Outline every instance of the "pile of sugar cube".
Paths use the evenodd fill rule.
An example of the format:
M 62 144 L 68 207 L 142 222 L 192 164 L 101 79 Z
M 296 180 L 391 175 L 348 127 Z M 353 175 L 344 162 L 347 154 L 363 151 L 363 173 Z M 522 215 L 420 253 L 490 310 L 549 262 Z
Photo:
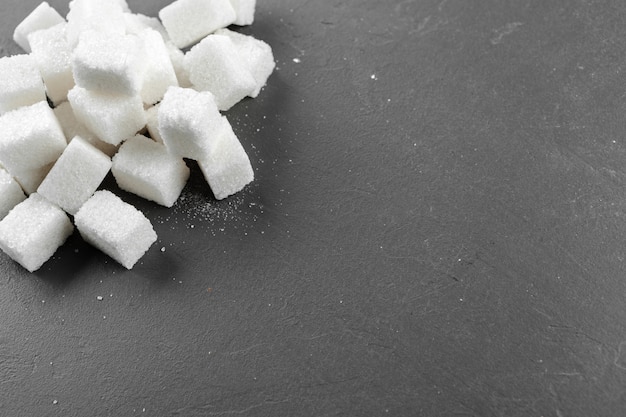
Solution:
M 76 229 L 85 240 L 130 270 L 157 239 L 153 226 L 144 214 L 108 190 L 98 189 L 110 171 L 120 188 L 170 208 L 177 200 L 190 175 L 185 159 L 195 160 L 216 198 L 223 199 L 243 189 L 254 177 L 250 161 L 226 117 L 222 113 L 246 97 L 257 97 L 275 67 L 273 53 L 268 43 L 227 28 L 233 25 L 250 25 L 254 19 L 256 0 L 176 0 L 159 11 L 158 18 L 132 13 L 125 0 L 72 0 L 66 19 L 46 2 L 42 2 L 15 29 L 14 40 L 27 53 L 0 58 L 0 249 L 31 272 L 40 268 Z

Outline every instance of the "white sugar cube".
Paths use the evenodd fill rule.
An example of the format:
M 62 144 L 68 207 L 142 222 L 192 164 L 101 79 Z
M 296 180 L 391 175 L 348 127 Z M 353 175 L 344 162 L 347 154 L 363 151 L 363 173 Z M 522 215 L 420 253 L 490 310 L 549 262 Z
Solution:
M 159 16 L 171 39 L 174 44 L 181 49 L 190 46 L 209 34 L 220 28 L 226 27 L 233 23 L 236 19 L 236 13 L 229 0 L 177 0 L 159 11 Z
M 184 52 L 177 47 L 171 42 L 166 42 L 166 47 L 167 47 L 171 62 L 175 71 L 179 86 L 186 88 L 191 88 L 192 85 L 189 79 L 189 75 L 184 65 Z
M 254 17 L 256 4 L 256 0 L 230 0 L 231 4 L 236 12 L 236 19 L 234 24 L 242 26 L 245 25 L 250 25 L 254 22 Z
M 200 155 L 210 152 L 214 144 L 215 139 L 224 127 L 222 117 L 215 103 L 213 95 L 209 92 L 198 92 L 194 90 L 172 87 L 166 93 L 158 108 L 158 129 L 165 145 L 169 151 L 179 156 L 196 160 Z
M 16 55 L 9 57 L 0 57 L 0 115 L 7 112 L 42 101 L 46 100 L 44 84 L 35 59 L 29 55 Z
M 146 119 L 143 103 L 140 96 L 127 96 L 113 95 L 93 92 L 76 86 L 67 95 L 77 120 L 82 123 L 101 140 L 114 145 L 118 145 L 124 140 L 134 136 L 137 132 L 145 127 Z
M 238 51 L 240 56 L 247 65 L 248 69 L 256 81 L 256 88 L 249 96 L 254 98 L 257 97 L 261 90 L 265 85 L 269 77 L 275 69 L 275 62 L 272 50 L 269 44 L 252 36 L 243 34 L 227 29 L 221 29 L 215 32 L 216 34 L 228 36 L 232 41 Z
M 22 189 L 15 179 L 4 169 L 0 168 L 0 220 L 4 218 L 9 212 L 12 209 L 26 198 Z
M 142 40 L 134 35 L 124 35 L 101 33 L 94 31 L 85 31 L 80 35 L 78 44 L 72 56 L 72 68 L 76 85 L 89 90 L 112 94 L 122 94 L 131 96 L 140 92 L 142 88 L 146 66 L 147 55 Z
M 114 155 L 117 151 L 117 147 L 101 140 L 94 134 L 83 124 L 77 120 L 70 103 L 66 101 L 60 104 L 53 109 L 53 111 L 59 122 L 68 143 L 75 137 L 79 136 L 110 157 Z
M 215 100 L 220 110 L 227 110 L 246 96 L 253 94 L 257 87 L 257 83 L 239 53 L 233 42 L 228 36 L 220 35 L 209 35 L 196 45 L 185 55 L 184 64 L 189 74 L 190 81 L 195 88 L 202 91 L 210 91 L 215 96 Z
M 169 36 L 165 28 L 158 18 L 148 16 L 138 13 L 124 13 L 124 17 L 126 25 L 126 34 L 137 34 L 146 29 L 152 29 L 157 31 L 162 37 L 165 42 L 169 41 Z
M 122 35 L 126 33 L 126 23 L 124 17 L 124 13 L 128 8 L 125 1 L 82 0 L 74 0 L 69 3 L 70 10 L 67 16 L 68 25 L 67 32 L 68 41 L 71 47 L 75 47 L 78 42 L 80 34 L 85 31 L 95 31 L 107 34 L 112 34 Z
M 85 240 L 111 257 L 128 269 L 132 268 L 156 240 L 157 236 L 149 220 L 138 210 L 109 191 L 103 190 L 97 192 L 83 205 L 74 218 L 77 229 Z
M 178 86 L 177 78 L 168 50 L 162 37 L 158 32 L 152 29 L 145 29 L 136 35 L 142 40 L 146 50 L 150 52 L 145 59 L 146 68 L 141 89 L 141 96 L 145 104 L 154 104 L 161 100 L 169 87 L 174 86 Z
M 241 190 L 254 179 L 254 173 L 248 157 L 244 149 L 232 129 L 231 125 L 226 121 L 227 128 L 223 130 L 222 134 L 213 150 L 198 160 L 198 164 L 202 171 L 216 199 L 221 200 Z
M 36 192 L 37 189 L 47 175 L 54 164 L 54 161 L 43 166 L 32 169 L 27 169 L 14 171 L 10 172 L 21 187 L 25 193 L 29 195 Z
M 68 217 L 62 210 L 35 193 L 15 207 L 0 223 L 0 248 L 14 260 L 31 272 L 37 270 L 48 260 L 73 232 L 73 227 Z
M 68 91 L 74 86 L 74 82 L 71 64 L 71 49 L 66 38 L 66 28 L 67 24 L 64 22 L 49 28 L 40 30 L 31 33 L 28 37 L 32 51 L 31 55 L 34 57 L 44 82 L 47 95 L 54 104 L 60 103 L 66 100 Z
M 14 32 L 13 37 L 14 41 L 27 52 L 31 51 L 28 35 L 38 30 L 45 29 L 56 25 L 66 21 L 54 8 L 44 1 L 37 6 L 23 21 L 18 24 Z
M 19 171 L 38 168 L 56 160 L 63 151 L 66 145 L 66 139 L 52 110 L 46 102 L 40 102 L 30 106 L 23 107 L 0 116 L 0 163 L 14 175 Z
M 74 215 L 83 204 L 92 196 L 111 168 L 112 163 L 110 158 L 80 137 L 74 137 L 54 165 L 37 190 L 38 193 L 70 214 Z
M 147 109 L 146 110 L 146 117 L 147 121 L 146 126 L 148 132 L 150 136 L 155 142 L 163 144 L 163 140 L 160 133 L 158 129 L 158 110 L 160 103 Z
M 178 198 L 188 179 L 190 172 L 183 159 L 168 152 L 164 146 L 144 136 L 139 135 L 124 142 L 113 159 L 112 172 L 120 188 L 167 207 L 171 207 Z

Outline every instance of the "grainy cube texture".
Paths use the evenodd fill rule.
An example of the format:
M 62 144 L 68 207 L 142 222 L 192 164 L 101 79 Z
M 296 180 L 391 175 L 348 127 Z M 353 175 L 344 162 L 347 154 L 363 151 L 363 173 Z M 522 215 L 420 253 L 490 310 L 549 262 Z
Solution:
M 7 112 L 42 101 L 46 100 L 44 84 L 35 59 L 29 55 L 16 55 L 9 57 L 0 57 L 0 115 Z
M 269 44 L 252 36 L 247 35 L 232 31 L 228 29 L 219 29 L 216 34 L 227 36 L 231 39 L 239 54 L 249 70 L 256 82 L 256 86 L 250 97 L 256 98 L 265 85 L 269 77 L 275 69 L 275 62 L 272 50 Z
M 118 35 L 122 35 L 126 33 L 126 23 L 124 17 L 124 13 L 128 6 L 125 1 L 82 0 L 74 0 L 69 3 L 70 9 L 67 18 L 68 23 L 67 34 L 67 38 L 71 48 L 75 47 L 78 42 L 80 34 L 85 31 L 92 30 L 107 34 Z
M 32 169 L 29 169 L 13 171 L 11 173 L 26 194 L 30 194 L 35 193 L 37 189 L 47 175 L 54 164 L 54 161 L 43 166 Z
M 30 44 L 28 36 L 35 31 L 48 28 L 64 22 L 66 21 L 59 13 L 46 2 L 44 1 L 37 6 L 23 21 L 19 23 L 15 29 L 13 36 L 14 41 L 27 52 L 31 52 Z
M 44 82 L 48 98 L 56 105 L 66 100 L 68 91 L 75 85 L 72 72 L 71 59 L 71 50 L 66 38 L 66 28 L 67 24 L 64 22 L 49 28 L 36 31 L 30 34 L 28 38 L 32 49 L 32 55 L 36 62 Z
M 112 172 L 120 188 L 167 207 L 171 207 L 177 200 L 189 177 L 190 172 L 183 159 L 168 152 L 164 146 L 144 136 L 139 135 L 124 142 L 113 159 Z
M 75 137 L 66 148 L 54 165 L 37 190 L 38 193 L 70 214 L 75 215 L 80 208 L 95 192 L 111 168 L 112 163 L 109 157 L 79 137 Z
M 169 87 L 174 86 L 178 86 L 178 81 L 168 50 L 162 37 L 158 32 L 152 29 L 145 29 L 136 35 L 142 40 L 144 46 L 149 53 L 145 59 L 146 68 L 141 89 L 141 96 L 145 104 L 154 104 L 161 100 Z
M 61 209 L 49 202 L 44 198 L 35 193 L 15 207 L 0 223 L 0 248 L 13 259 L 31 272 L 37 270 L 48 260 L 73 232 L 73 227 L 69 218 Z
M 15 176 L 17 172 L 41 167 L 56 160 L 66 147 L 66 140 L 61 128 L 52 110 L 46 102 L 40 102 L 30 106 L 23 107 L 0 116 L 0 163 Z
M 15 179 L 4 169 L 0 168 L 0 220 L 4 218 L 8 213 L 12 209 L 26 198 L 22 189 Z
M 103 190 L 97 192 L 83 205 L 74 218 L 77 229 L 85 240 L 111 257 L 128 269 L 132 268 L 156 240 L 157 236 L 149 220 L 139 211 L 131 205 L 126 203 L 109 191 Z
M 220 28 L 226 27 L 233 23 L 236 19 L 236 13 L 229 0 L 177 0 L 160 10 L 159 16 L 170 37 L 171 41 L 179 48 L 185 48 L 197 42 L 209 34 Z
M 221 200 L 241 190 L 254 179 L 254 173 L 247 155 L 244 149 L 232 129 L 231 125 L 226 121 L 227 128 L 223 130 L 213 150 L 197 161 L 216 199 Z
M 172 87 L 167 92 L 158 109 L 158 129 L 165 145 L 169 151 L 179 156 L 197 160 L 200 155 L 210 152 L 217 137 L 223 128 L 223 120 L 215 103 L 213 95 L 209 92 L 198 92 L 194 90 Z
M 75 115 L 70 103 L 66 101 L 60 104 L 53 109 L 53 111 L 61 126 L 67 142 L 69 143 L 74 137 L 79 136 L 110 157 L 114 155 L 117 151 L 117 147 L 101 140 L 94 134 L 83 124 L 76 119 Z
M 135 35 L 123 35 L 103 33 L 95 31 L 85 31 L 80 35 L 78 44 L 72 56 L 72 69 L 76 85 L 89 90 L 110 94 L 122 94 L 130 96 L 137 94 L 141 91 L 146 70 L 147 55 L 142 40 Z
M 256 0 L 230 0 L 231 3 L 236 13 L 236 19 L 233 23 L 241 26 L 245 25 L 249 25 L 253 24 L 256 5 Z
M 101 140 L 113 145 L 118 145 L 124 140 L 134 136 L 137 132 L 145 127 L 146 119 L 143 103 L 139 95 L 131 96 L 114 95 L 92 92 L 76 86 L 67 95 L 77 120 L 82 123 Z
M 158 110 L 160 103 L 147 109 L 146 110 L 146 117 L 147 121 L 146 126 L 148 132 L 150 136 L 155 142 L 163 144 L 163 140 L 160 134 L 158 127 Z
M 230 37 L 222 35 L 209 35 L 196 45 L 185 55 L 184 64 L 189 74 L 190 81 L 195 88 L 202 91 L 210 91 L 215 97 L 216 104 L 220 110 L 227 110 L 245 97 L 253 94 L 258 85 Z

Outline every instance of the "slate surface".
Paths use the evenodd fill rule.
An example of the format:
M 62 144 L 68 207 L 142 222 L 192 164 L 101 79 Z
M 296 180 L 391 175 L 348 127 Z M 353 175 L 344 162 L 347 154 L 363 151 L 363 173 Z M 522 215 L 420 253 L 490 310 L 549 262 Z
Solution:
M 38 273 L 30 275 L 2 254 L 0 260 L 0 414 L 10 416 L 303 416 L 364 415 L 485 416 L 614 416 L 626 414 L 626 171 L 625 115 L 626 3 L 619 1 L 497 1 L 259 0 L 255 24 L 240 30 L 264 40 L 273 46 L 279 67 L 258 99 L 242 102 L 227 114 L 255 166 L 257 181 L 236 197 L 217 203 L 196 168 L 180 202 L 170 211 L 120 192 L 152 219 L 160 239 L 132 271 L 127 271 L 74 236 Z M 13 28 L 39 1 L 5 0 L 0 7 L 0 54 L 19 53 L 11 38 Z M 133 10 L 154 16 L 168 1 L 128 1 Z M 50 0 L 63 15 L 68 4 Z

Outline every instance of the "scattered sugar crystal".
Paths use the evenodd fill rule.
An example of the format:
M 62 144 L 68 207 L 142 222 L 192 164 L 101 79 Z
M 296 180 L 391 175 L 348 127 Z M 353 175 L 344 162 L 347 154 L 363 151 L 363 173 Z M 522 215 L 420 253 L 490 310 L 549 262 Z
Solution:
M 75 216 L 75 224 L 81 235 L 85 240 L 111 257 L 128 269 L 131 269 L 157 239 L 156 235 L 150 222 L 141 212 L 109 191 L 103 190 L 96 192 L 81 208 Z
M 73 227 L 67 215 L 60 209 L 34 192 L 30 197 L 19 204 L 0 222 L 0 248 L 13 259 L 31 272 L 38 269 L 48 260 L 73 232 Z
M 141 129 L 145 128 L 146 118 L 143 103 L 139 95 L 133 96 L 123 96 L 92 92 L 76 86 L 67 95 L 77 120 L 82 123 L 101 140 L 113 145 L 118 145 L 124 140 L 135 135 Z
M 230 0 L 232 6 L 235 11 L 236 15 L 236 19 L 233 23 L 240 26 L 253 24 L 256 5 L 256 0 Z
M 35 59 L 32 56 L 23 54 L 0 58 L 0 93 L 0 115 L 7 112 L 42 101 L 46 100 L 44 84 Z
M 263 87 L 274 70 L 276 65 L 272 50 L 269 44 L 252 36 L 243 34 L 227 29 L 220 29 L 216 34 L 228 36 L 231 39 L 241 58 L 246 64 L 248 70 L 255 80 L 256 84 L 254 91 L 248 95 L 253 98 L 257 97 Z
M 226 27 L 233 23 L 237 18 L 236 13 L 229 0 L 177 0 L 159 11 L 159 16 L 173 43 L 180 48 L 185 48 L 197 42 L 201 39 L 218 29 Z
M 67 32 L 67 38 L 71 48 L 75 47 L 82 32 L 91 30 L 114 35 L 122 35 L 126 33 L 126 23 L 124 17 L 125 8 L 128 11 L 128 7 L 125 1 L 118 0 L 114 1 L 92 0 L 72 0 L 69 4 L 70 9 L 67 18 L 68 25 Z
M 183 159 L 168 152 L 165 146 L 141 135 L 136 136 L 124 142 L 113 159 L 112 172 L 120 188 L 133 193 L 167 207 L 171 207 L 178 198 L 189 177 L 190 172 Z
M 130 96 L 136 95 L 141 91 L 147 66 L 148 55 L 141 39 L 135 35 L 125 35 L 102 33 L 90 30 L 80 34 L 78 44 L 72 56 L 72 69 L 76 85 L 89 90 L 110 94 L 122 94 Z
M 28 38 L 32 49 L 32 55 L 36 62 L 44 82 L 47 95 L 54 104 L 58 104 L 66 100 L 68 91 L 74 86 L 74 82 L 70 57 L 72 52 L 66 39 L 66 28 L 67 24 L 64 22 L 49 28 L 36 31 L 30 34 Z
M 28 39 L 28 35 L 38 30 L 49 28 L 60 23 L 65 22 L 65 19 L 53 8 L 46 2 L 44 1 L 37 6 L 23 21 L 18 24 L 14 32 L 13 37 L 14 41 L 26 52 L 31 52 L 30 44 Z
M 57 159 L 65 148 L 66 141 L 60 126 L 52 110 L 46 102 L 40 102 L 33 105 L 20 108 L 0 116 L 0 163 L 11 173 L 15 176 L 19 172 L 39 168 Z
M 254 173 L 247 155 L 240 142 L 233 131 L 229 123 L 226 123 L 227 129 L 224 129 L 216 142 L 216 146 L 208 153 L 197 161 L 211 189 L 218 200 L 223 199 L 241 190 L 254 179 Z
M 184 64 L 189 74 L 190 81 L 195 88 L 202 91 L 210 91 L 215 96 L 215 100 L 220 110 L 227 110 L 245 97 L 253 94 L 257 87 L 257 83 L 244 62 L 230 37 L 222 35 L 209 35 L 196 45 L 185 55 Z
M 178 81 L 168 50 L 162 37 L 158 32 L 152 29 L 146 29 L 136 34 L 143 42 L 144 47 L 150 52 L 145 59 L 146 69 L 143 78 L 143 83 L 141 89 L 141 95 L 144 103 L 149 104 L 153 104 L 161 101 L 168 88 L 172 86 L 178 86 Z
M 70 214 L 74 215 L 83 204 L 92 196 L 111 168 L 111 159 L 106 155 L 80 137 L 75 137 L 65 149 L 37 190 L 38 193 Z
M 53 109 L 53 111 L 59 122 L 68 143 L 75 137 L 79 136 L 104 153 L 111 158 L 117 151 L 117 147 L 101 140 L 94 134 L 83 124 L 76 119 L 75 115 L 70 103 L 66 101 L 60 104 Z
M 214 143 L 214 139 L 224 127 L 222 117 L 215 103 L 214 96 L 209 92 L 198 92 L 194 90 L 175 87 L 171 87 L 166 93 L 158 109 L 158 128 L 164 143 L 169 151 L 177 155 L 195 160 L 201 155 L 210 151 Z
M 0 168 L 0 196 L 3 196 L 0 199 L 0 220 L 4 218 L 9 212 L 12 209 L 26 198 L 22 189 L 15 179 L 4 169 Z

